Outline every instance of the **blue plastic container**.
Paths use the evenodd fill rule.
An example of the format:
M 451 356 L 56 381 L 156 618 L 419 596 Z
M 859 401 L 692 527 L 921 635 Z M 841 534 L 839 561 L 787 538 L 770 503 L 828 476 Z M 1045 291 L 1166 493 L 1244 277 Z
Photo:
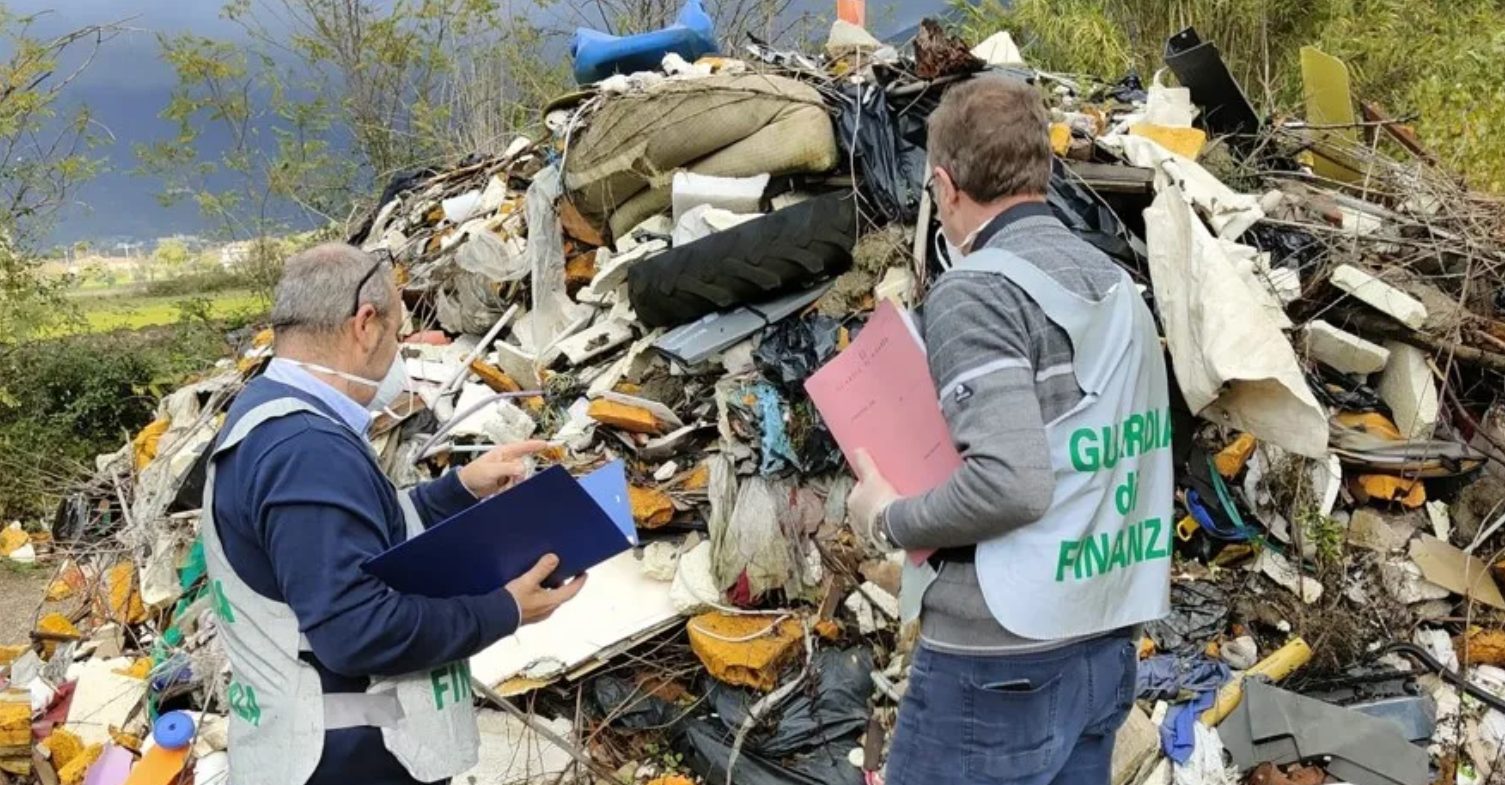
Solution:
M 157 745 L 165 749 L 176 750 L 187 746 L 193 740 L 195 729 L 191 715 L 182 711 L 175 711 L 164 714 L 158 718 L 154 725 L 153 732 L 153 738 Z
M 571 46 L 571 53 L 574 60 L 574 76 L 578 84 L 592 83 L 616 74 L 659 69 L 664 56 L 672 52 L 691 62 L 707 54 L 718 52 L 712 19 L 705 13 L 700 0 L 688 0 L 677 15 L 675 23 L 659 30 L 626 37 L 616 36 L 584 28 L 577 28 Z

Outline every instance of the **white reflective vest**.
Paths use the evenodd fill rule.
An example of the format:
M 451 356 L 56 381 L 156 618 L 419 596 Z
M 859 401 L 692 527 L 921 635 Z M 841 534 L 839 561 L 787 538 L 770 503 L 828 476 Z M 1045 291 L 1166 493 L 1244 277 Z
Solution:
M 291 607 L 258 594 L 238 577 L 226 556 L 212 516 L 217 457 L 241 442 L 256 426 L 299 411 L 328 416 L 298 399 L 284 398 L 261 404 L 241 417 L 215 448 L 208 467 L 201 523 L 209 583 L 218 625 L 218 639 L 227 648 L 231 666 L 229 744 L 231 781 L 238 785 L 303 785 L 319 765 L 326 730 L 365 726 L 380 727 L 385 746 L 414 778 L 429 783 L 459 775 L 476 765 L 479 744 L 468 664 L 462 660 L 427 672 L 373 679 L 365 693 L 324 695 L 318 672 L 298 655 L 310 649 Z M 422 522 L 407 493 L 398 492 L 409 538 L 424 530 Z
M 1037 640 L 1052 640 L 1098 634 L 1158 619 L 1168 614 L 1173 522 L 1174 475 L 1166 368 L 1153 317 L 1126 273 L 1103 299 L 1095 303 L 1067 290 L 1030 262 L 1000 249 L 984 248 L 966 257 L 955 268 L 1000 274 L 1021 288 L 1072 341 L 1074 376 L 1085 397 L 1072 409 L 1045 425 L 1055 483 L 1051 505 L 1043 517 L 976 546 L 976 573 L 986 604 L 997 621 L 1013 634 Z M 918 615 L 922 593 L 936 574 L 927 564 L 916 568 L 906 561 L 903 609 L 907 619 Z M 939 390 L 943 397 L 957 391 Z

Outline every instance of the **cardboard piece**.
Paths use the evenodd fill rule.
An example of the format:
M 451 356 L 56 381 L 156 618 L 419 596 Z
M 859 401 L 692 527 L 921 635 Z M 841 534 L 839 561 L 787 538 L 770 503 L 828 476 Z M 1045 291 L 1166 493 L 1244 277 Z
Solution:
M 1424 578 L 1428 581 L 1454 593 L 1464 595 L 1497 609 L 1505 610 L 1505 599 L 1494 580 L 1486 563 L 1449 544 L 1429 535 L 1423 534 L 1411 542 L 1410 557 L 1420 569 Z

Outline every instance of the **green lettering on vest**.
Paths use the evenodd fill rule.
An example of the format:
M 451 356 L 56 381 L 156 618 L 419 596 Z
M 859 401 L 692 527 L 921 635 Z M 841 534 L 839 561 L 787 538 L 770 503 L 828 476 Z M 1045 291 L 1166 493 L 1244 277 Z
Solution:
M 1162 446 L 1159 441 L 1159 413 L 1153 409 L 1145 412 L 1143 416 L 1144 424 L 1144 433 L 1143 438 L 1145 443 L 1142 450 L 1142 454 L 1157 449 Z
M 1109 565 L 1110 569 L 1117 567 L 1129 567 L 1129 562 L 1125 544 L 1125 530 L 1120 529 L 1113 539 L 1113 545 Z
M 1140 524 L 1148 533 L 1146 539 L 1148 544 L 1145 555 L 1145 561 L 1167 557 L 1169 553 L 1169 542 L 1166 543 L 1166 548 L 1162 549 L 1157 545 L 1162 527 L 1162 523 L 1159 518 L 1148 518 Z
M 1149 451 L 1144 442 L 1144 418 L 1139 414 L 1132 414 L 1126 421 L 1124 427 L 1124 433 L 1125 455 L 1131 458 Z
M 1071 434 L 1069 444 L 1069 451 L 1073 467 L 1079 472 L 1087 473 L 1096 471 L 1099 467 L 1098 450 L 1093 443 L 1096 442 L 1096 432 L 1090 428 L 1081 428 Z
M 227 695 L 231 710 L 237 717 L 250 724 L 258 727 L 261 715 L 254 688 L 233 680 L 229 685 Z
M 437 710 L 444 710 L 444 693 L 450 689 L 449 681 L 452 677 L 449 666 L 444 666 L 429 672 Z
M 1137 563 L 1143 560 L 1144 556 L 1144 547 L 1141 527 L 1137 525 L 1127 527 L 1128 543 L 1128 549 L 1133 563 Z
M 1162 412 L 1163 424 L 1163 429 L 1161 435 L 1161 446 L 1168 447 L 1172 444 L 1172 423 L 1170 409 L 1168 408 Z
M 222 582 L 214 579 L 211 584 L 212 603 L 217 616 L 227 623 L 235 623 L 235 616 L 233 610 L 224 592 Z
M 1075 566 L 1077 562 L 1077 554 L 1080 549 L 1080 543 L 1076 541 L 1066 540 L 1060 543 L 1055 582 L 1064 582 L 1066 568 Z M 1078 578 L 1080 570 L 1078 566 L 1076 570 Z
M 1103 574 L 1109 569 L 1110 545 L 1107 533 L 1105 533 L 1097 536 L 1090 536 L 1084 539 L 1084 558 L 1081 560 L 1086 562 L 1086 577 L 1091 577 L 1095 574 Z
M 1102 428 L 1103 447 L 1102 462 L 1102 468 L 1111 469 L 1115 467 L 1120 456 L 1121 446 L 1120 442 L 1121 432 L 1119 424 Z

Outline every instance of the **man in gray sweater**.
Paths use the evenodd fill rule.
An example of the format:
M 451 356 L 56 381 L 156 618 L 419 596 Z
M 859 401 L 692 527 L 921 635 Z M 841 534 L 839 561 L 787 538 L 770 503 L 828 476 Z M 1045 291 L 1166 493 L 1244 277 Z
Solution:
M 906 570 L 906 593 L 920 590 L 920 638 L 887 767 L 887 785 L 951 783 L 1108 783 L 1114 734 L 1135 698 L 1136 626 L 1167 614 L 1173 482 L 1166 373 L 1154 321 L 1127 274 L 1055 219 L 1044 201 L 1052 161 L 1041 95 L 1026 83 L 984 76 L 950 90 L 928 123 L 931 192 L 954 267 L 940 278 L 924 303 L 922 331 L 943 413 L 964 464 L 945 483 L 921 495 L 899 499 L 868 456 L 858 456 L 858 483 L 848 502 L 855 527 L 882 547 L 934 552 L 923 567 Z

